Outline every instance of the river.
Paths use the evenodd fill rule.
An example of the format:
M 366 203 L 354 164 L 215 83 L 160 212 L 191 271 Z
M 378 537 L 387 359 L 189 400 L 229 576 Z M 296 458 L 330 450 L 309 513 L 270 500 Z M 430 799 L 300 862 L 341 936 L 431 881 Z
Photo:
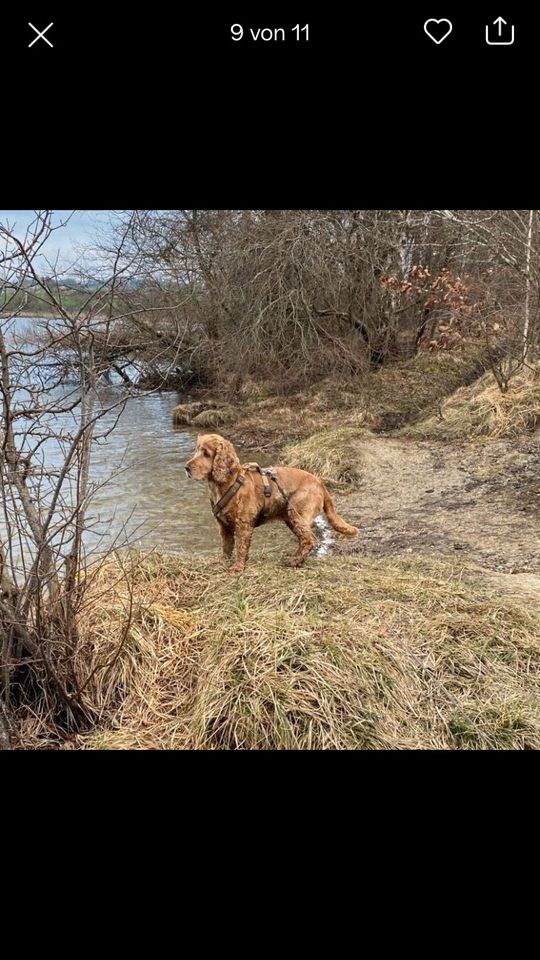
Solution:
M 196 555 L 216 553 L 221 549 L 219 533 L 210 509 L 207 484 L 187 479 L 184 465 L 194 451 L 198 430 L 174 425 L 173 411 L 175 406 L 187 398 L 174 392 L 140 392 L 127 398 L 119 416 L 117 407 L 107 411 L 98 424 L 98 438 L 92 445 L 90 480 L 94 492 L 87 514 L 86 548 L 88 556 L 108 550 L 112 545 L 159 549 L 166 552 Z M 270 524 L 255 532 L 253 549 L 263 542 L 283 553 L 292 553 L 297 543 L 283 524 Z M 64 460 L 66 443 L 50 438 L 41 445 L 40 458 L 44 470 L 58 471 Z M 100 387 L 100 402 L 106 408 L 111 407 L 126 395 L 122 384 Z M 56 416 L 52 425 L 54 433 L 71 432 L 76 428 L 78 407 L 73 414 Z M 254 460 L 270 466 L 268 457 L 250 449 L 238 450 L 243 462 Z M 77 385 L 66 383 L 58 393 L 59 401 L 77 393 Z M 320 529 L 323 539 L 320 552 L 326 552 L 329 534 Z M 0 518 L 0 537 L 6 538 L 5 526 Z M 69 502 L 69 484 L 66 495 Z
M 216 548 L 218 544 L 216 525 L 210 510 L 206 484 L 198 484 L 188 480 L 183 467 L 195 449 L 197 430 L 185 427 L 174 427 L 172 411 L 181 398 L 174 393 L 139 394 L 129 398 L 113 430 L 105 440 L 94 444 L 91 466 L 91 481 L 104 484 L 94 495 L 88 517 L 90 523 L 99 516 L 98 530 L 102 530 L 104 520 L 108 525 L 104 546 L 116 538 L 144 547 L 158 547 L 164 551 L 205 553 Z M 108 418 L 117 419 L 111 412 L 99 426 L 101 433 Z

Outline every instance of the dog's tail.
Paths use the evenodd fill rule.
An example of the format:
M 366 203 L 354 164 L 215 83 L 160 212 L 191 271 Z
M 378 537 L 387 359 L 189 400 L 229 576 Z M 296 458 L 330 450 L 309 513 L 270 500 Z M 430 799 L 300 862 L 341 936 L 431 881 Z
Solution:
M 331 495 L 323 484 L 324 500 L 323 509 L 331 525 L 338 533 L 349 536 L 356 536 L 359 532 L 358 528 L 346 522 L 340 517 L 335 508 Z

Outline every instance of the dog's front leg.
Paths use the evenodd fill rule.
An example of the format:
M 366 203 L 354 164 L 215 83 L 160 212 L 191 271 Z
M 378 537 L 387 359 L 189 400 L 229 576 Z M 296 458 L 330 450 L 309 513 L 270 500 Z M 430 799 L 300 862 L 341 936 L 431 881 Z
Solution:
M 226 560 L 231 558 L 234 547 L 234 531 L 220 520 L 218 521 L 222 544 L 223 556 Z
M 253 531 L 253 527 L 248 524 L 244 523 L 236 526 L 236 536 L 237 558 L 233 566 L 230 568 L 230 572 L 234 574 L 242 572 L 246 563 L 248 557 Z

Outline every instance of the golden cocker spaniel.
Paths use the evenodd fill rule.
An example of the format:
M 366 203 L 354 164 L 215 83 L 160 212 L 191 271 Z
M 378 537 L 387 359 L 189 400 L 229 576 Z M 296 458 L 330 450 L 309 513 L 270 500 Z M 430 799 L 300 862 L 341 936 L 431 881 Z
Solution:
M 220 529 L 224 557 L 231 558 L 236 539 L 237 552 L 236 561 L 231 569 L 231 573 L 240 573 L 246 564 L 254 527 L 272 520 L 283 520 L 298 538 L 298 549 L 289 562 L 291 566 L 299 566 L 318 543 L 311 529 L 314 519 L 324 511 L 331 525 L 337 532 L 349 536 L 357 535 L 358 529 L 344 521 L 336 512 L 331 496 L 322 481 L 314 475 L 301 469 L 282 467 L 264 469 L 255 464 L 241 464 L 232 444 L 218 434 L 198 435 L 196 451 L 185 467 L 189 478 L 208 481 L 212 508 Z

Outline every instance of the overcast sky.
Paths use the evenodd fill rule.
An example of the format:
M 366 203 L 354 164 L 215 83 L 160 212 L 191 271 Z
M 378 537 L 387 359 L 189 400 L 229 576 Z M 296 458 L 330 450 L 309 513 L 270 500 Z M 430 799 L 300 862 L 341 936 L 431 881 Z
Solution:
M 54 261 L 59 252 L 62 266 L 66 266 L 75 259 L 76 254 L 74 244 L 91 242 L 97 231 L 108 221 L 109 211 L 78 211 L 60 210 L 53 213 L 52 221 L 55 226 L 67 221 L 66 225 L 53 232 L 43 248 L 43 254 L 50 260 Z M 0 210 L 0 223 L 9 222 L 17 236 L 22 239 L 28 226 L 35 218 L 35 211 L 21 210 Z

